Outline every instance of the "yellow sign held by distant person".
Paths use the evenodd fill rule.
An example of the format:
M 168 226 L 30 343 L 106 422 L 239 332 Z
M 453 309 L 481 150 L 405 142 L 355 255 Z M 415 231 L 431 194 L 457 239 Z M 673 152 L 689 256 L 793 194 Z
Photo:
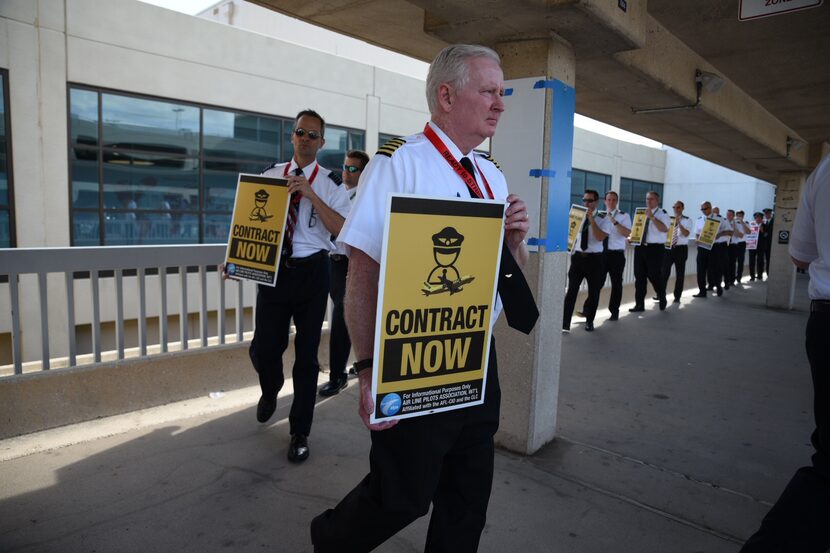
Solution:
M 251 281 L 271 286 L 275 285 L 280 257 L 289 196 L 286 179 L 256 175 L 240 174 L 236 191 L 232 221 L 225 261 L 225 271 L 229 277 Z
M 572 204 L 569 214 L 568 241 L 568 251 L 573 252 L 577 244 L 585 219 L 587 216 L 588 209 L 583 206 Z
M 664 245 L 666 249 L 672 249 L 672 240 L 677 222 L 676 221 L 676 216 L 670 216 L 670 224 L 667 230 L 666 241 Z
M 705 221 L 699 237 L 697 238 L 698 246 L 708 250 L 711 250 L 716 239 L 721 225 L 721 220 L 714 217 L 707 217 Z
M 376 407 L 371 422 L 412 417 L 481 404 L 484 400 L 491 332 L 504 227 L 504 202 L 488 200 L 441 199 L 404 195 L 391 195 L 388 206 L 380 270 L 372 388 Z
M 635 209 L 635 213 L 632 221 L 632 225 L 629 237 L 630 243 L 633 245 L 641 245 L 646 237 L 644 236 L 645 230 L 645 224 L 647 220 L 646 209 L 645 207 L 639 207 Z

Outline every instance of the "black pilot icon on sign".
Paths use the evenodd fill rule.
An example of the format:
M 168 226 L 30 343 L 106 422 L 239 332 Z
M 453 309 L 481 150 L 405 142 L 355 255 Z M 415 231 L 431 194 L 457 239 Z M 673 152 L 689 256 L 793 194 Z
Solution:
M 438 233 L 432 235 L 433 249 L 433 255 L 436 265 L 430 273 L 421 290 L 425 296 L 447 292 L 451 295 L 463 290 L 463 286 L 473 281 L 474 277 L 467 275 L 462 276 L 455 266 L 461 251 L 461 246 L 465 238 L 454 227 L 445 227 Z
M 272 215 L 268 215 L 265 210 L 265 206 L 268 200 L 269 196 L 268 192 L 263 189 L 259 189 L 255 194 L 255 206 L 249 215 L 249 220 L 258 222 L 263 223 L 274 216 Z

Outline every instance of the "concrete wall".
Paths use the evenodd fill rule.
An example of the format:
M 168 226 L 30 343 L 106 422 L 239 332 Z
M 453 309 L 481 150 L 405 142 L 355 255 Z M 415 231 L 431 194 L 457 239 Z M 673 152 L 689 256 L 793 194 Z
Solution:
M 612 190 L 620 191 L 620 177 L 632 178 L 654 182 L 665 182 L 666 154 L 664 150 L 631 143 L 618 140 L 579 128 L 574 128 L 573 168 L 591 171 L 612 176 Z

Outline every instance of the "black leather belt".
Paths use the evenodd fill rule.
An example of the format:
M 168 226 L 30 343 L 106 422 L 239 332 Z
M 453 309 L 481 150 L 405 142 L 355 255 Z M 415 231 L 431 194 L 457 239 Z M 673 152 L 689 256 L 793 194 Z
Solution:
M 348 261 L 348 256 L 343 254 L 330 254 L 330 259 L 333 261 L 337 262 Z
M 814 313 L 830 313 L 830 300 L 811 300 L 811 307 L 810 311 Z
M 319 260 L 326 252 L 323 250 L 321 250 L 307 257 L 299 258 L 283 257 L 282 262 L 283 266 L 287 268 L 291 269 L 306 265 L 313 262 Z
M 586 252 L 576 251 L 575 250 L 574 255 L 583 256 L 600 255 L 603 253 L 601 252 Z

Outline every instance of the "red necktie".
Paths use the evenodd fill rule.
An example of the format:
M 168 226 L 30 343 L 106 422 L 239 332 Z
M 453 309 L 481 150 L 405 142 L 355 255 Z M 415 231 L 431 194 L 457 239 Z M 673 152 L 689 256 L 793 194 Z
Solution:
M 285 235 L 283 243 L 283 256 L 291 257 L 293 250 L 293 236 L 298 218 L 299 208 L 299 202 L 301 198 L 300 194 L 296 192 L 292 193 L 290 198 L 286 223 Z M 296 176 L 304 175 L 302 169 L 298 167 L 293 171 Z

